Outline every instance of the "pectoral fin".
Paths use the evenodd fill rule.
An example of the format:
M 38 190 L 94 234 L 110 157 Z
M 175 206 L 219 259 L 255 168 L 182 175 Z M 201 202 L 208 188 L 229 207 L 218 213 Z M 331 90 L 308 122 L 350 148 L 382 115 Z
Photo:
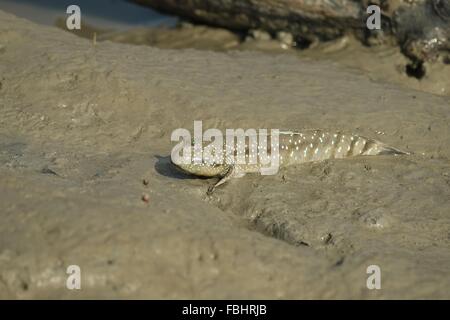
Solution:
M 234 178 L 244 177 L 245 173 L 238 169 L 238 167 L 234 165 L 230 165 L 230 166 L 227 172 L 222 176 L 218 182 L 208 188 L 207 195 L 211 195 L 215 190 L 217 187 L 225 183 L 231 179 Z

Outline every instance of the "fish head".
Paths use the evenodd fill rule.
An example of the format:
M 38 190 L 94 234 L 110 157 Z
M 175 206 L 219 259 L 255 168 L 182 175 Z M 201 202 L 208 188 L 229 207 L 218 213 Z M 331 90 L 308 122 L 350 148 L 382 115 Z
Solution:
M 204 177 L 214 177 L 221 176 L 225 175 L 228 170 L 229 170 L 230 166 L 229 164 L 213 163 L 208 163 L 204 161 L 200 162 L 193 161 L 186 163 L 175 163 L 171 160 L 172 164 L 179 170 L 185 173 L 192 175 Z

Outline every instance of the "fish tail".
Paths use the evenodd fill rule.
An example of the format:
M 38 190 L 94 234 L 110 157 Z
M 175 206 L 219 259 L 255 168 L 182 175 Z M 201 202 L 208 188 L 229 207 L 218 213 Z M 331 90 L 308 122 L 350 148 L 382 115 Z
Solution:
M 381 144 L 379 150 L 379 155 L 409 155 L 412 153 L 404 151 L 390 146 L 384 145 L 386 144 Z
M 362 149 L 360 154 L 363 155 L 409 155 L 410 153 L 390 146 L 377 140 L 371 139 L 366 139 L 365 142 L 363 149 Z

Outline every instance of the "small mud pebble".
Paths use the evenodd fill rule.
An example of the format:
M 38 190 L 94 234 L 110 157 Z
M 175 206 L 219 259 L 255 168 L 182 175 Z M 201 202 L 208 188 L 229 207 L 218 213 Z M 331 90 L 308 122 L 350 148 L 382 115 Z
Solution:
M 141 198 L 142 201 L 146 203 L 148 203 L 150 198 L 149 199 L 149 195 L 147 194 L 143 194 Z
M 320 237 L 320 241 L 324 244 L 329 244 L 332 239 L 332 237 L 331 233 L 327 233 L 325 234 Z
M 147 179 L 143 179 L 142 181 L 143 185 L 147 186 L 149 184 L 149 180 Z

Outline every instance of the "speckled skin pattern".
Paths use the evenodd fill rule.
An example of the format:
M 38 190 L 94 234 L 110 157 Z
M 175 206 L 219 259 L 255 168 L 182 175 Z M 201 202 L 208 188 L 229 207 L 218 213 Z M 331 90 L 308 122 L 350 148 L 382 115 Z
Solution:
M 407 153 L 386 145 L 379 141 L 352 134 L 347 134 L 339 132 L 329 132 L 321 130 L 304 130 L 302 131 L 280 131 L 279 136 L 279 145 L 271 141 L 269 136 L 267 139 L 271 145 L 271 150 L 278 146 L 279 150 L 279 166 L 284 167 L 289 165 L 320 161 L 331 159 L 338 159 L 356 156 L 368 156 L 385 154 L 398 155 Z M 238 150 L 245 150 L 245 163 L 238 162 L 236 157 L 225 157 L 225 163 L 215 164 L 210 164 L 206 161 L 196 164 L 192 163 L 175 165 L 180 169 L 186 173 L 198 176 L 209 177 L 219 177 L 222 179 L 208 191 L 211 192 L 218 186 L 235 177 L 241 177 L 248 173 L 260 172 L 261 167 L 266 167 L 269 165 L 263 165 L 253 157 L 249 150 L 254 150 L 258 147 L 256 139 L 248 139 L 245 146 L 240 145 L 239 142 L 235 143 L 234 150 L 230 150 L 229 154 L 237 156 L 243 153 Z

